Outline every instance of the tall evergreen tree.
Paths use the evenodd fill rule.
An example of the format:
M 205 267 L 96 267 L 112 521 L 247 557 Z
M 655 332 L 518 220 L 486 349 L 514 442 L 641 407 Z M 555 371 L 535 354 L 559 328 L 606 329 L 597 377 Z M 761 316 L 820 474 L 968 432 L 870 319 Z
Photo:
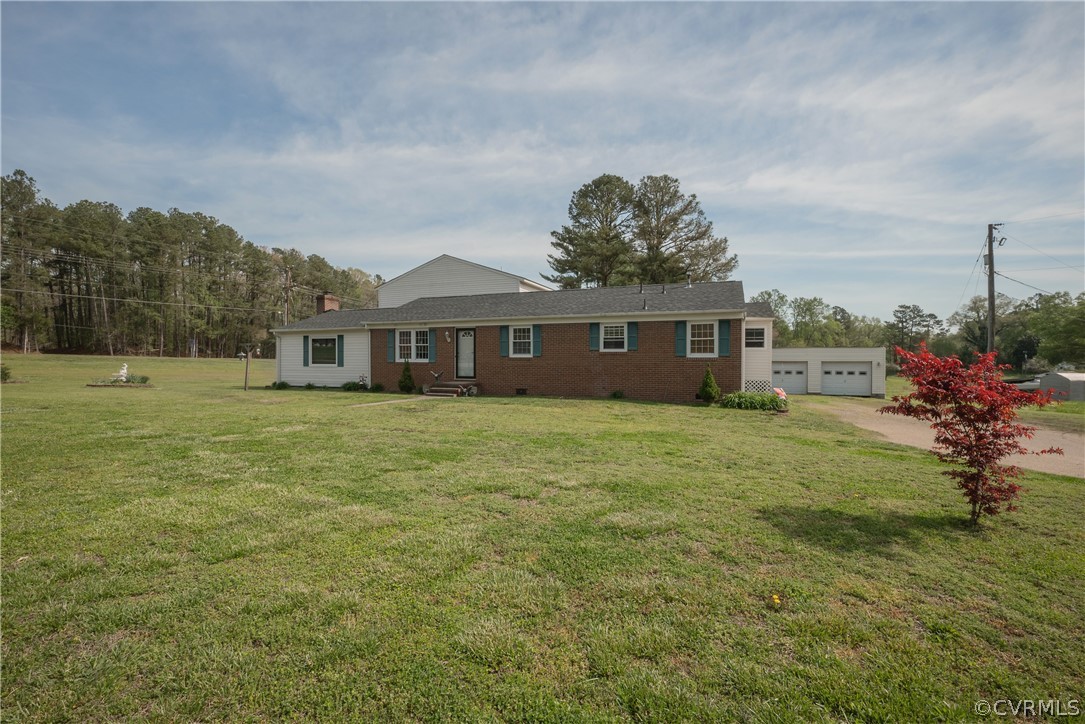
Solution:
M 605 174 L 584 185 L 573 195 L 569 207 L 570 224 L 550 233 L 554 240 L 551 244 L 558 253 L 547 256 L 549 264 L 556 274 L 543 277 L 565 288 L 577 288 L 583 286 L 607 286 L 628 281 L 631 257 L 630 237 L 632 229 L 633 203 L 633 186 L 623 178 L 610 174 Z
M 695 194 L 687 195 L 681 192 L 678 180 L 667 175 L 643 177 L 635 190 L 633 244 L 638 281 L 649 283 L 667 283 L 684 281 L 688 273 L 694 281 L 716 281 L 728 279 L 737 265 L 737 259 L 734 255 L 728 256 L 728 239 L 714 235 L 712 222 L 707 220 Z

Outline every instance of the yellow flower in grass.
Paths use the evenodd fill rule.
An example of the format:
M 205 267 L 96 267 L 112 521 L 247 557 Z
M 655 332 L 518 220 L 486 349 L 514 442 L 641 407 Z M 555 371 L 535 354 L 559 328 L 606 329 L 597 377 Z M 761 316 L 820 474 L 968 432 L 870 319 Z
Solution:
M 781 604 L 781 599 L 779 595 L 777 594 L 773 594 L 772 597 L 772 601 L 774 606 L 779 607 Z

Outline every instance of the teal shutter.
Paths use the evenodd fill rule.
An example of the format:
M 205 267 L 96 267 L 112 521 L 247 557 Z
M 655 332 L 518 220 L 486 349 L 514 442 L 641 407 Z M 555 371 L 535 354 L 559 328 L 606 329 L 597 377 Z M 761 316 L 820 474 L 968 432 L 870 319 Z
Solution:
M 533 357 L 540 357 L 542 354 L 542 325 L 535 324 L 532 328 L 533 350 Z
M 509 326 L 501 326 L 499 329 L 499 353 L 501 357 L 508 357 L 509 353 Z
M 387 362 L 391 363 L 395 362 L 396 356 L 396 335 L 395 330 L 387 330 Z
M 719 336 L 717 348 L 718 350 L 718 356 L 723 357 L 730 356 L 730 342 L 731 320 L 719 320 Z
M 432 328 L 429 331 L 429 357 L 428 361 L 433 364 L 437 359 L 437 330 Z
M 629 322 L 627 325 L 627 351 L 636 351 L 638 348 L 638 322 Z
M 337 367 L 344 367 L 344 335 L 337 335 Z
M 600 347 L 600 327 L 599 323 L 590 323 L 589 328 L 589 351 L 598 351 Z
M 303 366 L 308 368 L 309 364 L 309 345 L 310 347 L 309 339 L 310 339 L 308 335 L 303 335 Z
M 687 348 L 686 341 L 686 321 L 675 321 L 675 348 L 676 356 L 681 357 L 685 357 Z

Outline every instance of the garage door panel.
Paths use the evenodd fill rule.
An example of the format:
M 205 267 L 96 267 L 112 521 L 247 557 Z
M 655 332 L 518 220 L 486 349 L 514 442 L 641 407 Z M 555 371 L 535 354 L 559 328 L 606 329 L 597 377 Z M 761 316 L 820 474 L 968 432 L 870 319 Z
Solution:
M 871 362 L 824 362 L 823 366 L 822 383 L 822 395 L 870 396 L 872 391 Z
M 783 389 L 787 394 L 804 394 L 808 393 L 807 370 L 807 362 L 774 362 L 772 366 L 772 372 L 773 386 Z

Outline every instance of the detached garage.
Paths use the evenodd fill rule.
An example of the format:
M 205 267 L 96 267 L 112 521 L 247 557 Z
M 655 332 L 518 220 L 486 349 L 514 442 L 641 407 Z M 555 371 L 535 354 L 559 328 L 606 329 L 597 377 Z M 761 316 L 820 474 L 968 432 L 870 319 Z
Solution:
M 872 348 L 773 348 L 773 384 L 789 394 L 818 394 L 885 398 L 885 347 Z

